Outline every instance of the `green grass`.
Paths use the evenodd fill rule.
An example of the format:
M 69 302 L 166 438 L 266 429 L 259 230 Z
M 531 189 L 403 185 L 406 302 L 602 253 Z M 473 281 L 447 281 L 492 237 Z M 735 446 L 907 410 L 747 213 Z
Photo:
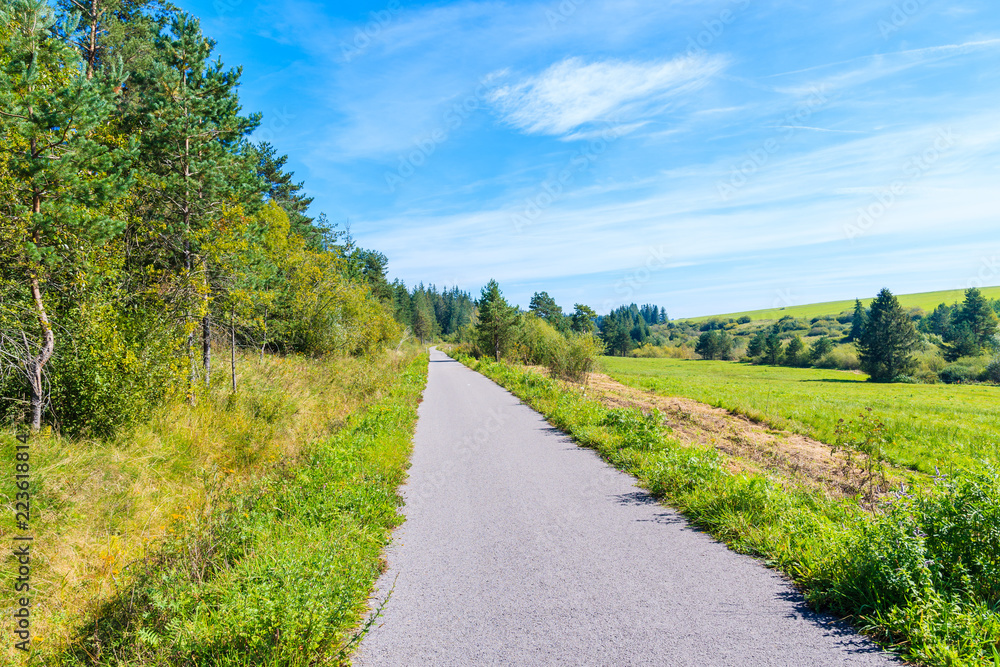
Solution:
M 634 387 L 668 395 L 681 396 L 726 409 L 772 425 L 833 443 L 838 419 L 852 419 L 869 406 L 897 437 L 889 455 L 894 464 L 929 473 L 973 465 L 984 459 L 1000 463 L 1000 387 L 984 385 L 879 384 L 866 382 L 866 375 L 839 371 L 759 366 L 731 362 L 603 357 L 600 366 L 615 380 Z
M 1000 649 L 1000 473 L 987 465 L 980 473 L 937 479 L 926 488 L 887 503 L 876 515 L 862 511 L 853 499 L 834 500 L 814 492 L 788 488 L 759 474 L 730 474 L 717 450 L 683 446 L 637 410 L 608 409 L 577 388 L 515 366 L 456 355 L 459 360 L 503 385 L 583 446 L 595 449 L 607 462 L 635 476 L 654 496 L 662 498 L 736 551 L 753 555 L 788 574 L 802 587 L 811 605 L 851 619 L 858 627 L 910 661 L 930 665 L 993 665 Z
M 684 319 L 694 322 L 704 321 L 712 317 L 736 319 L 745 315 L 755 320 L 776 320 L 786 316 L 809 319 L 816 317 L 831 316 L 847 311 L 852 311 L 855 304 L 854 299 L 741 312 Z M 952 304 L 964 300 L 965 289 L 953 290 L 897 295 L 900 303 L 904 308 L 918 307 L 929 313 L 941 303 Z M 980 288 L 987 298 L 1000 299 L 1000 286 Z M 874 296 L 860 299 L 867 307 L 873 300 Z
M 397 488 L 406 475 L 418 401 L 426 381 L 427 355 L 412 351 L 359 358 L 246 357 L 241 362 L 242 387 L 235 396 L 221 383 L 195 405 L 165 405 L 155 419 L 112 442 L 41 439 L 33 443 L 37 468 L 33 497 L 41 510 L 35 533 L 33 609 L 36 641 L 32 665 L 255 665 L 292 666 L 345 664 L 374 583 L 382 569 L 381 553 L 400 520 Z M 14 440 L 0 433 L 0 449 L 10 458 Z M 0 575 L 5 590 L 12 591 L 9 566 Z M 12 651 L 5 656 L 14 665 L 22 659 Z

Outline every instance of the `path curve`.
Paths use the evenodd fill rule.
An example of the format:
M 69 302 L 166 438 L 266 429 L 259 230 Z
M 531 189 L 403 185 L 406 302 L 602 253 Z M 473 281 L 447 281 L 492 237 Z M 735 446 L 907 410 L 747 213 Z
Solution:
M 580 448 L 506 390 L 436 350 L 432 349 L 428 383 L 420 409 L 409 481 L 403 488 L 406 518 L 387 553 L 389 568 L 378 584 L 378 600 L 395 586 L 383 616 L 362 643 L 353 663 L 360 666 L 541 665 L 885 665 L 900 664 L 835 620 L 811 612 L 788 581 L 751 558 L 735 554 L 636 487 L 633 478 L 609 467 L 592 451 Z

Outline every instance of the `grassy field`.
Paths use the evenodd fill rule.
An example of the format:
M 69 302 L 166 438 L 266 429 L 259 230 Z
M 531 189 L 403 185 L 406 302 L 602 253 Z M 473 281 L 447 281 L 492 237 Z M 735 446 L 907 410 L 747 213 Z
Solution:
M 926 473 L 974 465 L 984 459 L 1000 464 L 1000 387 L 981 385 L 942 385 L 876 384 L 866 382 L 864 375 L 839 371 L 758 366 L 730 362 L 603 357 L 601 367 L 615 380 L 634 387 L 693 399 L 830 443 L 835 440 L 835 429 L 839 419 L 852 419 L 869 406 L 895 433 L 895 443 L 890 455 L 894 463 Z
M 786 316 L 809 319 L 823 316 L 836 315 L 845 311 L 853 310 L 855 303 L 853 299 L 848 300 L 757 310 L 685 319 L 695 322 L 706 320 L 714 317 L 735 319 L 745 315 L 755 320 L 776 320 Z M 952 304 L 963 301 L 965 290 L 954 290 L 900 295 L 896 295 L 903 308 L 919 307 L 929 313 L 938 305 L 942 303 Z M 989 298 L 996 299 L 1000 298 L 1000 286 L 981 288 L 982 293 Z M 870 305 L 873 297 L 860 299 L 866 306 Z
M 412 350 L 363 358 L 312 359 L 244 354 L 239 362 L 240 390 L 232 395 L 223 373 L 195 406 L 179 403 L 163 406 L 153 420 L 112 441 L 71 441 L 49 436 L 33 441 L 32 660 L 37 665 L 343 665 L 374 581 L 381 571 L 381 552 L 399 521 L 397 487 L 405 477 L 417 404 L 426 379 L 426 355 Z M 9 559 L 0 572 L 5 608 L 12 608 L 13 574 Z M 23 664 L 9 640 L 0 650 L 0 664 Z M 13 461 L 14 438 L 0 432 L 0 454 Z M 7 540 L 13 531 L 11 507 L 0 524 L 0 535 Z M 0 623 L 0 635 L 11 638 L 10 615 Z

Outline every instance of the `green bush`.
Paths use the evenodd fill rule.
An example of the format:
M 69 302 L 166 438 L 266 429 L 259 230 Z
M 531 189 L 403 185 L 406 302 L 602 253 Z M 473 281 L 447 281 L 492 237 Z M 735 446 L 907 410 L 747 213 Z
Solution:
M 949 384 L 965 383 L 977 379 L 978 374 L 975 367 L 967 364 L 959 363 L 950 364 L 940 371 L 939 377 L 942 382 Z
M 982 381 L 1000 384 L 1000 358 L 995 358 L 986 366 L 981 376 Z

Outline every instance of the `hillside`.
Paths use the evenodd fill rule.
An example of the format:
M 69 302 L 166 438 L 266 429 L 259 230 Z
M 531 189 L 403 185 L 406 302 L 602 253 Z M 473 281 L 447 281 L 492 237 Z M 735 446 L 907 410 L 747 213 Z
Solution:
M 854 299 L 759 310 L 704 316 L 693 318 L 684 318 L 689 321 L 698 322 L 714 318 L 738 318 L 745 315 L 754 320 L 775 320 L 787 316 L 798 318 L 812 318 L 837 314 L 854 309 Z M 963 300 L 965 289 L 958 289 L 901 295 L 896 295 L 904 308 L 918 307 L 930 313 L 940 303 L 951 304 Z M 1000 299 L 1000 286 L 980 288 L 984 295 L 992 299 Z M 863 298 L 861 302 L 868 306 L 873 298 Z

